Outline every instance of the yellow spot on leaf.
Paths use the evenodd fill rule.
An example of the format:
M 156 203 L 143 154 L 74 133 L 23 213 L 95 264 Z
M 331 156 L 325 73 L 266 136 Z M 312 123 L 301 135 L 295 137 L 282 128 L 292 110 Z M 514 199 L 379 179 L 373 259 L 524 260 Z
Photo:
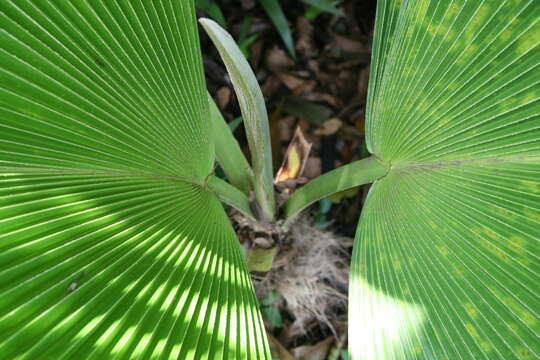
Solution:
M 523 208 L 523 214 L 527 216 L 530 219 L 536 222 L 540 222 L 540 212 L 531 210 L 532 209 L 527 208 Z
M 520 358 L 521 359 L 525 360 L 528 359 L 532 359 L 532 353 L 529 349 L 522 346 L 520 346 L 516 348 L 516 351 Z
M 523 105 L 527 104 L 532 103 L 538 100 L 539 95 L 533 92 L 528 92 L 527 94 L 523 95 L 520 100 L 520 104 Z
M 502 296 L 502 300 L 505 305 L 512 310 L 513 313 L 518 317 L 526 324 L 537 331 L 538 329 L 538 322 L 535 316 L 513 298 L 508 296 Z
M 492 207 L 493 211 L 499 214 L 504 218 L 506 219 L 510 219 L 515 218 L 515 214 L 512 212 L 506 209 L 498 207 Z
M 513 35 L 515 35 L 514 31 L 511 28 L 507 28 L 506 30 L 502 32 L 499 36 L 499 38 L 502 42 L 506 42 L 510 39 L 511 39 Z
M 482 341 L 480 344 L 481 348 L 485 351 L 483 352 L 491 352 L 493 349 L 490 343 L 486 341 Z
M 497 248 L 494 248 L 494 251 L 495 255 L 502 259 L 503 261 L 507 262 L 511 261 L 510 260 L 507 254 L 503 251 Z
M 450 119 L 447 117 L 440 119 L 438 124 L 439 126 L 439 127 L 444 129 L 447 128 L 450 122 Z
M 434 35 L 438 34 L 438 26 L 437 24 L 429 23 L 429 21 L 428 20 L 426 30 L 428 35 Z
M 418 16 L 415 18 L 424 18 L 426 14 L 429 4 L 428 0 L 423 2 L 421 2 L 418 7 Z
M 470 43 L 476 35 L 478 30 L 484 25 L 487 19 L 492 13 L 490 3 L 484 2 L 478 9 L 471 20 L 469 24 L 467 29 L 465 30 L 464 35 L 466 43 Z
M 498 234 L 491 229 L 486 227 L 483 232 L 489 237 L 493 239 L 497 239 L 499 237 Z
M 535 328 L 537 325 L 537 321 L 534 315 L 528 311 L 522 311 L 520 315 L 523 320 L 526 324 L 532 328 Z
M 464 269 L 460 266 L 456 265 L 453 265 L 453 271 L 456 276 L 460 278 L 463 278 L 465 273 Z
M 524 245 L 525 247 L 526 242 L 524 238 L 519 236 L 514 236 L 509 237 L 509 247 L 515 252 L 520 254 L 524 254 L 525 252 Z
M 471 44 L 465 52 L 468 57 L 470 57 L 474 56 L 477 52 L 479 48 L 478 45 L 474 44 Z
M 448 30 L 448 26 L 446 24 L 442 24 L 438 27 L 437 32 L 437 34 L 443 36 L 445 36 L 447 34 Z
M 469 315 L 470 316 L 475 319 L 478 317 L 478 312 L 476 308 L 473 304 L 469 303 L 465 303 L 464 306 L 466 310 Z
M 504 110 L 508 110 L 515 107 L 516 99 L 515 97 L 510 97 L 499 103 L 499 107 Z
M 445 41 L 449 41 L 447 42 L 453 41 L 456 37 L 457 32 L 453 29 L 449 29 L 451 30 L 447 30 L 447 33 L 445 37 Z
M 534 26 L 521 37 L 517 41 L 516 48 L 516 52 L 518 55 L 522 55 L 526 53 L 536 46 L 540 41 L 540 23 L 538 23 Z
M 466 323 L 465 326 L 470 335 L 476 338 L 480 337 L 479 336 L 477 329 L 470 323 Z
M 482 235 L 483 232 L 482 229 L 478 228 L 471 228 L 471 232 L 477 236 L 475 237 L 480 237 L 480 238 L 484 237 Z
M 406 287 L 402 290 L 402 294 L 407 297 L 410 297 L 411 295 L 410 289 L 407 287 Z
M 438 250 L 443 256 L 448 256 L 450 252 L 448 248 L 446 247 L 439 247 Z
M 456 82 L 452 82 L 448 87 L 449 91 L 453 91 L 457 90 L 458 86 L 458 85 Z
M 522 186 L 521 186 L 524 190 L 529 191 L 533 193 L 540 193 L 540 184 L 536 182 L 530 181 L 525 181 L 525 180 L 520 182 Z
M 449 18 L 453 17 L 459 12 L 460 8 L 458 5 L 454 4 L 452 4 L 449 8 L 447 12 L 447 17 Z
M 501 292 L 499 288 L 492 285 L 487 285 L 487 287 L 496 297 L 501 298 L 503 297 L 503 293 Z
M 510 323 L 509 326 L 514 332 L 518 333 L 520 328 L 516 323 Z

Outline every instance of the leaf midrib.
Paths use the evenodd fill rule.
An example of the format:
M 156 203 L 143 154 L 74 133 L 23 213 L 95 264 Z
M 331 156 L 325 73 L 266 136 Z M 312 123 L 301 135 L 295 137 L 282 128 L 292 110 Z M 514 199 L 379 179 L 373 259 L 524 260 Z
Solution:
M 426 168 L 455 167 L 470 165 L 476 165 L 500 163 L 504 163 L 515 162 L 519 163 L 540 162 L 540 155 L 524 155 L 522 156 L 496 157 L 472 159 L 456 160 L 430 161 L 409 161 L 399 162 L 391 164 L 390 171 L 393 169 L 403 169 Z

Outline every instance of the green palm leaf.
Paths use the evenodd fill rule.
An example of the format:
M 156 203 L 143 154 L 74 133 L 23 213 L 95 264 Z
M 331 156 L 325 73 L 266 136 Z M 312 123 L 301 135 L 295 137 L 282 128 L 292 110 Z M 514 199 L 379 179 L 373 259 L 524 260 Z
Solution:
M 357 359 L 537 359 L 540 355 L 540 327 L 538 310 L 540 287 L 539 243 L 540 239 L 540 59 L 540 3 L 536 1 L 406 1 L 382 0 L 378 7 L 368 107 L 367 133 L 370 151 L 391 167 L 390 171 L 372 187 L 359 226 L 351 276 L 350 331 L 352 355 Z
M 240 358 L 260 359 L 268 356 L 262 321 L 237 241 L 222 206 L 204 184 L 214 165 L 213 149 L 208 140 L 210 136 L 208 106 L 192 1 L 5 1 L 0 2 L 0 352 L 5 359 L 144 358 Z

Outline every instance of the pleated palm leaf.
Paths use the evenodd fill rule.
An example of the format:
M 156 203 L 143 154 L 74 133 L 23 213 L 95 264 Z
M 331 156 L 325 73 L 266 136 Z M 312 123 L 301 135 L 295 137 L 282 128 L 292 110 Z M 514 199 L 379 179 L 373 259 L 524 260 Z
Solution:
M 205 178 L 213 170 L 214 152 L 209 137 L 208 106 L 193 1 L 16 1 L 0 1 L 0 291 L 0 359 L 167 358 L 191 359 L 218 358 L 260 359 L 266 356 L 267 346 L 258 306 L 235 234 L 218 199 L 205 188 Z
M 539 297 L 540 293 L 540 100 L 540 1 L 404 1 L 382 0 L 378 3 L 367 113 L 367 138 L 369 150 L 390 167 L 387 175 L 374 183 L 363 210 L 356 238 L 350 282 L 349 336 L 353 359 L 538 359 L 540 355 Z

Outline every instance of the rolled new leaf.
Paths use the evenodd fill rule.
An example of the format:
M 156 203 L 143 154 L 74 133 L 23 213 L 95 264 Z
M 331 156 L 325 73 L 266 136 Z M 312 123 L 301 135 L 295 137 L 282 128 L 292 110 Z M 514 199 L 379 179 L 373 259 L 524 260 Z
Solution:
M 275 210 L 275 201 L 273 183 L 272 157 L 269 130 L 268 118 L 263 96 L 260 87 L 252 70 L 244 56 L 231 36 L 215 22 L 209 19 L 200 19 L 199 21 L 209 35 L 220 54 L 226 66 L 237 95 L 243 116 L 247 139 L 251 154 L 251 161 L 254 173 L 254 190 L 256 199 L 261 209 L 264 220 L 269 221 L 274 220 Z
M 230 128 L 224 119 L 220 111 L 212 97 L 208 94 L 210 117 L 212 125 L 212 136 L 215 149 L 215 155 L 218 163 L 223 170 L 229 182 L 240 190 L 247 196 L 253 184 L 253 172 Z

